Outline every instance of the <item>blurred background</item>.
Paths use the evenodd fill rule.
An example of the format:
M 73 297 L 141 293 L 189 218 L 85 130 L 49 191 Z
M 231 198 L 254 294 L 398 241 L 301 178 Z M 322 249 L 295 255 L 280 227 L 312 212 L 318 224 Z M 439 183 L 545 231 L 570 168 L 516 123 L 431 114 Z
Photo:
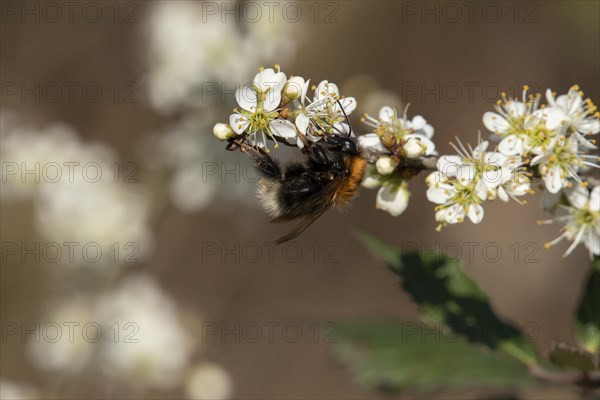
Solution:
M 364 189 L 350 211 L 327 213 L 293 243 L 274 248 L 271 243 L 290 227 L 270 224 L 254 197 L 255 171 L 241 153 L 229 152 L 211 135 L 214 122 L 227 122 L 235 103 L 234 88 L 252 79 L 258 67 L 280 64 L 285 74 L 338 83 L 343 95 L 357 97 L 358 110 L 350 116 L 356 133 L 370 131 L 357 120 L 364 111 L 373 114 L 386 103 L 425 117 L 435 129 L 434 140 L 441 154 L 453 152 L 447 143 L 455 136 L 474 144 L 480 131 L 487 136 L 480 117 L 493 107 L 501 92 L 520 97 L 523 84 L 538 92 L 549 87 L 561 94 L 576 82 L 596 104 L 600 96 L 600 3 L 592 1 L 515 2 L 407 2 L 403 1 L 239 2 L 184 1 L 62 2 L 1 1 L 1 71 L 2 251 L 1 285 L 2 348 L 0 362 L 3 398 L 186 398 L 212 399 L 387 398 L 360 385 L 330 354 L 338 322 L 367 318 L 418 321 L 417 306 L 399 289 L 398 280 L 354 235 L 360 228 L 402 248 L 441 251 L 462 261 L 470 276 L 490 295 L 494 309 L 507 320 L 531 327 L 536 348 L 543 353 L 553 339 L 571 340 L 571 318 L 589 260 L 583 246 L 564 260 L 561 245 L 545 250 L 543 244 L 559 235 L 557 226 L 535 224 L 546 217 L 539 207 L 539 195 L 530 196 L 528 205 L 490 203 L 481 225 L 461 224 L 436 232 L 433 205 L 426 200 L 424 178 L 412 181 L 409 209 L 398 218 L 374 209 L 376 192 Z M 516 388 L 507 395 L 523 398 L 574 398 L 578 393 L 563 387 Z M 435 397 L 494 398 L 495 393 L 436 393 Z M 404 392 L 392 397 L 412 397 Z

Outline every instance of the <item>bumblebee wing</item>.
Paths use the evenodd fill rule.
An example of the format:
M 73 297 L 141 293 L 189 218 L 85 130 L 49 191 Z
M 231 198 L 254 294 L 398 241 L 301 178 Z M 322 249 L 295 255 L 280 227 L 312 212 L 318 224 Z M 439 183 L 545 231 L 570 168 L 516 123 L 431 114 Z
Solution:
M 335 183 L 331 183 L 323 186 L 317 184 L 314 181 L 301 184 L 296 183 L 286 190 L 283 197 L 286 206 L 283 210 L 282 214 L 271 222 L 291 221 L 290 220 L 300 219 L 298 225 L 287 234 L 276 241 L 279 244 L 286 242 L 298 236 L 303 232 L 315 221 L 327 211 L 331 206 L 336 187 Z M 304 180 L 299 177 L 298 181 Z
M 307 173 L 304 171 L 299 171 L 295 177 L 288 167 L 285 181 L 277 187 L 276 197 L 277 195 L 278 212 L 272 215 L 276 217 L 274 221 L 287 221 L 307 216 L 313 214 L 325 205 L 329 207 L 335 194 L 335 190 L 337 186 L 337 181 L 331 177 L 331 173 L 324 172 L 314 173 Z
M 329 209 L 330 204 L 326 204 L 328 205 L 317 210 L 313 213 L 306 216 L 302 219 L 298 225 L 287 234 L 277 239 L 276 242 L 277 244 L 281 244 L 286 242 L 297 237 L 301 234 L 314 222 Z

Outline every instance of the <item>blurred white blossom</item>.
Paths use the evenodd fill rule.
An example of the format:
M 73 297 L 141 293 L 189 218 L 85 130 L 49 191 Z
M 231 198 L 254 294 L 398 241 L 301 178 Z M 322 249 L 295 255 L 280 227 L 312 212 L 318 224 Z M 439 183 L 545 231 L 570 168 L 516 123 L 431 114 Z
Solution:
M 35 212 L 37 229 L 48 240 L 60 243 L 71 242 L 79 243 L 80 248 L 75 251 L 76 262 L 108 263 L 139 262 L 147 256 L 152 246 L 152 234 L 149 222 L 150 205 L 147 196 L 132 183 L 114 182 L 111 176 L 94 182 L 81 178 L 76 178 L 73 182 L 63 181 L 43 187 L 37 199 Z
M 167 190 L 170 200 L 176 208 L 184 212 L 196 212 L 208 207 L 214 200 L 218 193 L 219 186 L 214 178 L 219 171 L 211 153 L 212 141 L 209 135 L 209 128 L 203 124 L 197 124 L 193 121 L 185 121 L 167 128 L 164 132 L 154 134 L 149 137 L 145 146 L 143 155 L 144 161 L 151 169 L 164 168 L 170 173 L 167 182 Z
M 43 129 L 36 129 L 18 126 L 2 137 L 1 159 L 6 177 L 2 180 L 2 200 L 33 200 L 36 229 L 51 243 L 75 243 L 76 249 L 61 252 L 69 263 L 120 263 L 126 258 L 130 261 L 141 261 L 148 253 L 151 247 L 152 237 L 149 224 L 150 205 L 141 183 L 126 183 L 115 153 L 105 144 L 82 142 L 74 130 L 62 124 L 55 124 Z
M 35 388 L 30 384 L 7 379 L 3 378 L 0 378 L 0 399 L 5 400 L 30 400 L 37 399 L 41 398 L 39 394 Z
M 102 370 L 111 378 L 127 381 L 131 379 L 142 384 L 159 388 L 172 388 L 180 384 L 193 350 L 193 340 L 182 324 L 181 317 L 177 304 L 169 297 L 151 277 L 143 275 L 127 277 L 116 289 L 106 295 L 100 304 L 101 312 L 107 322 L 119 321 L 123 324 L 130 323 L 129 335 L 113 340 L 107 341 L 102 353 Z
M 37 194 L 42 185 L 52 185 L 59 182 L 68 182 L 85 174 L 89 170 L 95 173 L 96 165 L 101 164 L 107 167 L 104 173 L 109 173 L 108 168 L 115 159 L 114 153 L 106 146 L 98 143 L 84 144 L 79 140 L 76 132 L 71 128 L 62 124 L 54 124 L 42 129 L 36 129 L 20 126 L 16 126 L 7 133 L 2 135 L 2 145 L 0 149 L 0 159 L 3 165 L 4 174 L 1 195 L 2 200 L 14 201 L 30 199 Z
M 39 325 L 35 335 L 29 335 L 27 344 L 29 357 L 35 366 L 43 370 L 73 373 L 85 368 L 102 345 L 102 336 L 107 334 L 105 327 L 101 326 L 94 318 L 97 314 L 95 304 L 91 298 L 82 296 L 76 296 L 54 305 Z
M 221 366 L 212 363 L 204 362 L 192 368 L 188 375 L 185 387 L 186 394 L 189 399 L 200 400 L 225 400 L 230 398 L 233 385 L 232 380 L 228 372 Z
M 235 18 L 221 19 L 220 15 L 209 15 L 203 11 L 203 3 L 190 1 L 165 1 L 154 3 L 145 29 L 149 40 L 147 79 L 151 104 L 160 111 L 171 113 L 186 105 L 197 105 L 204 106 L 211 102 L 202 97 L 202 93 L 212 95 L 217 103 L 221 98 L 214 95 L 217 91 L 234 89 L 235 85 L 243 82 L 256 65 L 272 62 L 273 58 L 285 62 L 295 54 L 298 25 L 287 22 L 279 15 L 275 15 L 270 18 L 266 15 L 250 23 L 236 23 Z M 241 3 L 231 2 L 227 7 L 233 8 Z

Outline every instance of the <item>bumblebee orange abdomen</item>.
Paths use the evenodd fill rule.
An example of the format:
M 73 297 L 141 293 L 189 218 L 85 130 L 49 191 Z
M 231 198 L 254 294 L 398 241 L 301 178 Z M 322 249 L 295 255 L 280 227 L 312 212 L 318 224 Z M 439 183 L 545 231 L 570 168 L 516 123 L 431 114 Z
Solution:
M 338 206 L 345 206 L 355 197 L 358 191 L 367 166 L 367 160 L 359 156 L 351 156 L 348 161 L 349 175 L 340 181 L 340 183 L 332 199 L 334 204 Z

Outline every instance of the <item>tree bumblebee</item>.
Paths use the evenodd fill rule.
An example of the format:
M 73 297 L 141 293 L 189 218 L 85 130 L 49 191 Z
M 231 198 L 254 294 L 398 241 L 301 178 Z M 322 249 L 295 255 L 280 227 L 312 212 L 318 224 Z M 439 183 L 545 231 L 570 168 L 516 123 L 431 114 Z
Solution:
M 302 151 L 305 156 L 305 160 L 292 162 L 282 167 L 279 162 L 262 149 L 238 140 L 230 141 L 229 150 L 239 149 L 253 159 L 257 166 L 260 178 L 258 184 L 258 196 L 267 214 L 273 218 L 272 222 L 301 219 L 298 225 L 287 234 L 276 240 L 279 245 L 298 236 L 331 207 L 342 208 L 348 206 L 357 193 L 367 166 L 367 160 L 361 156 L 357 142 L 350 133 L 346 136 L 335 133 L 325 134 L 321 140 L 314 142 L 305 139 Z

